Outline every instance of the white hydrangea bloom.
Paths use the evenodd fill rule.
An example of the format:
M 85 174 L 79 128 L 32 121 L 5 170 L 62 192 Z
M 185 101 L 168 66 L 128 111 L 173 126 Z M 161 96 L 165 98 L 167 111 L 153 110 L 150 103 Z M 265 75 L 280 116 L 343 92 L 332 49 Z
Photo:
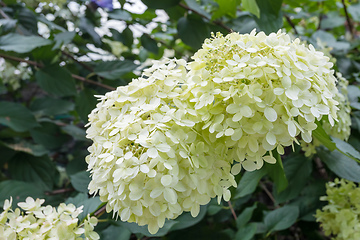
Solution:
M 198 215 L 201 206 L 208 203 L 215 196 L 229 200 L 230 196 L 229 187 L 237 185 L 230 171 L 231 165 L 228 160 L 225 142 L 214 142 L 209 141 L 207 130 L 203 134 L 203 122 L 189 100 L 191 95 L 187 80 L 186 62 L 182 60 L 166 60 L 156 62 L 144 72 L 144 76 L 134 80 L 128 86 L 118 87 L 116 91 L 109 92 L 104 96 L 100 96 L 100 101 L 88 117 L 90 126 L 87 130 L 87 137 L 93 140 L 92 146 L 88 149 L 90 154 L 86 159 L 93 178 L 88 187 L 91 194 L 98 192 L 102 201 L 107 202 L 107 211 L 119 216 L 122 221 L 135 222 L 140 225 L 148 225 L 149 233 L 155 233 L 164 225 L 165 219 L 174 219 L 184 211 L 190 211 L 193 217 Z
M 332 127 L 327 118 L 323 118 L 321 122 L 323 128 L 328 135 L 347 141 L 350 135 L 351 131 L 351 115 L 350 117 L 351 110 L 350 103 L 348 98 L 348 94 L 347 87 L 349 83 L 342 75 L 341 73 L 335 73 L 338 80 L 337 86 L 339 91 L 335 94 L 334 99 L 339 102 L 339 111 L 337 112 L 338 116 L 338 120 Z M 307 143 L 301 140 L 301 145 L 302 149 L 305 153 L 305 156 L 310 156 L 316 153 L 316 148 L 322 144 L 317 139 L 313 139 L 313 142 Z
M 322 52 L 316 51 L 312 45 L 307 46 L 300 43 L 299 39 L 291 40 L 288 35 L 280 31 L 267 35 L 262 32 L 256 33 L 254 29 L 250 34 L 231 33 L 224 37 L 219 33 L 211 39 L 207 39 L 200 50 L 193 57 L 193 62 L 189 64 L 189 72 L 188 77 L 192 96 L 190 101 L 194 104 L 194 110 L 201 115 L 206 123 L 203 128 L 208 130 L 210 141 L 216 141 L 221 138 L 232 151 L 234 159 L 239 162 L 245 169 L 250 171 L 261 168 L 264 160 L 272 164 L 276 161 L 272 156 L 271 151 L 276 148 L 279 153 L 283 155 L 283 147 L 298 143 L 297 139 L 298 135 L 306 142 L 312 142 L 312 132 L 317 126 L 314 121 L 326 118 L 332 127 L 337 120 L 336 81 L 332 68 L 333 64 Z
M 0 215 L 0 239 L 13 240 L 48 239 L 72 239 L 77 240 L 84 239 L 80 236 L 84 234 L 86 240 L 95 240 L 99 239 L 99 235 L 93 231 L 98 219 L 94 217 L 88 217 L 84 222 L 85 227 L 81 226 L 78 226 L 78 216 L 82 211 L 83 206 L 77 208 L 72 204 L 67 205 L 63 203 L 60 204 L 57 209 L 49 205 L 47 206 L 42 206 L 44 199 L 35 199 L 28 197 L 25 202 L 18 203 L 18 206 L 27 211 L 26 214 L 22 213 L 18 207 L 14 210 L 11 209 L 12 199 L 6 200 L 3 207 L 4 211 Z

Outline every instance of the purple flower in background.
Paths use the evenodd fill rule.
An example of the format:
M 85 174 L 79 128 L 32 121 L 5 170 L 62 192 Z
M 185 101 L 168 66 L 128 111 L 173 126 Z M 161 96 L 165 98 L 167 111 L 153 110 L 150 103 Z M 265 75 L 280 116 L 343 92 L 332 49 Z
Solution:
M 111 11 L 112 9 L 113 11 L 113 6 L 112 2 L 114 1 L 111 0 L 93 0 L 91 1 L 97 5 L 97 6 L 102 8 L 106 8 Z

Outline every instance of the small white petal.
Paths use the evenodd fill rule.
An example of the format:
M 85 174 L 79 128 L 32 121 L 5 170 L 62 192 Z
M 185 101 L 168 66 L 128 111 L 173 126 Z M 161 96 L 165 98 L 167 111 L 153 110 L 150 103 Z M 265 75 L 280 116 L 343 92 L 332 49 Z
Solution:
M 264 114 L 268 121 L 272 122 L 276 121 L 277 117 L 277 113 L 274 109 L 270 107 L 266 107 L 264 111 Z

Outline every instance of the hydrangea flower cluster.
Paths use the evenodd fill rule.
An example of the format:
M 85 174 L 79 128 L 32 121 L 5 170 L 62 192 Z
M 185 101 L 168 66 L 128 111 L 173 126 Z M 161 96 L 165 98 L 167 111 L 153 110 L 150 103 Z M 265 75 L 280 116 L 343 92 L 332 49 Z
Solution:
M 321 210 L 317 210 L 316 215 L 317 222 L 320 222 L 325 234 L 328 236 L 335 236 L 331 239 L 342 240 L 356 240 L 360 239 L 360 187 L 350 181 L 342 179 L 335 179 L 334 182 L 327 183 L 326 188 L 326 196 L 321 197 L 320 200 L 329 202 Z
M 174 219 L 184 211 L 190 211 L 193 217 L 198 215 L 201 205 L 207 204 L 215 196 L 229 200 L 231 195 L 228 187 L 237 185 L 230 171 L 231 165 L 228 160 L 225 143 L 220 142 L 215 145 L 207 140 L 206 135 L 202 133 L 202 127 L 196 112 L 189 101 L 190 90 L 186 82 L 186 62 L 182 60 L 166 60 L 156 63 L 144 72 L 144 76 L 132 81 L 129 85 L 121 87 L 100 97 L 101 100 L 89 116 L 91 126 L 87 130 L 87 137 L 93 140 L 93 145 L 88 149 L 91 153 L 86 159 L 88 167 L 92 174 L 92 180 L 89 185 L 90 194 L 98 192 L 102 201 L 107 202 L 107 210 L 119 215 L 122 221 L 136 222 L 140 225 L 148 225 L 149 233 L 155 233 L 164 225 L 165 219 Z
M 202 48 L 193 57 L 193 62 L 187 64 L 185 60 L 167 59 L 155 62 L 140 78 L 134 80 L 128 85 L 99 97 L 100 101 L 89 116 L 89 127 L 86 136 L 94 142 L 89 148 L 90 155 L 86 159 L 92 178 L 89 188 L 91 194 L 99 193 L 101 201 L 107 202 L 107 211 L 119 216 L 122 221 L 135 222 L 140 225 L 148 225 L 149 233 L 155 233 L 164 225 L 165 219 L 174 219 L 184 211 L 190 211 L 194 218 L 199 212 L 200 206 L 209 202 L 212 197 L 230 199 L 229 186 L 237 186 L 234 177 L 243 168 L 249 171 L 261 168 L 264 162 L 275 163 L 276 159 L 271 155 L 274 149 L 281 154 L 285 153 L 283 147 L 292 145 L 300 135 L 304 141 L 311 142 L 313 130 L 318 126 L 314 122 L 326 117 L 332 126 L 337 119 L 336 82 L 329 58 L 314 49 L 311 45 L 307 47 L 298 40 L 291 41 L 289 36 L 280 31 L 268 36 L 261 32 L 257 34 L 253 31 L 249 34 L 232 33 L 224 37 L 220 34 L 206 40 Z
M 308 144 L 312 139 L 312 132 L 317 126 L 315 121 L 326 117 L 332 127 L 337 119 L 338 102 L 334 99 L 337 92 L 335 74 L 331 69 L 333 65 L 323 53 L 315 50 L 313 46 L 301 44 L 299 39 L 291 41 L 290 36 L 282 32 L 272 33 L 268 36 L 262 32 L 256 33 L 254 29 L 250 34 L 231 33 L 224 37 L 219 32 L 213 39 L 207 39 L 200 50 L 193 57 L 193 62 L 189 64 L 189 74 L 190 80 L 194 85 L 191 91 L 195 110 L 202 115 L 202 119 L 207 122 L 204 126 L 209 132 L 211 142 L 224 136 L 228 147 L 233 147 L 234 157 L 245 169 L 250 171 L 261 168 L 264 161 L 273 163 L 277 160 L 270 154 L 272 150 L 277 149 L 277 153 L 284 154 L 283 146 L 289 146 L 296 142 L 299 135 Z
M 99 235 L 93 231 L 95 226 L 97 225 L 97 218 L 88 216 L 82 225 L 78 226 L 78 219 L 77 217 L 82 211 L 83 206 L 77 208 L 72 204 L 67 205 L 63 203 L 60 204 L 57 209 L 49 205 L 47 206 L 42 206 L 45 200 L 28 197 L 25 202 L 18 203 L 18 206 L 22 208 L 25 212 L 25 214 L 18 208 L 11 210 L 12 198 L 9 200 L 5 200 L 3 208 L 4 210 L 0 215 L 0 239 L 13 240 L 18 240 L 22 239 L 26 240 L 35 239 L 75 239 L 77 240 L 84 239 L 80 236 L 84 235 L 86 240 L 95 240 L 99 239 Z
M 350 117 L 351 110 L 350 103 L 348 98 L 348 94 L 347 87 L 349 83 L 342 75 L 341 73 L 335 73 L 338 80 L 337 85 L 339 90 L 335 95 L 334 99 L 339 102 L 339 109 L 337 113 L 338 115 L 338 120 L 332 127 L 325 117 L 321 122 L 322 126 L 326 133 L 331 136 L 347 141 L 350 135 L 351 131 L 351 115 Z M 311 143 L 306 143 L 303 141 L 301 141 L 301 145 L 302 149 L 306 154 L 304 155 L 308 157 L 316 153 L 316 148 L 322 144 L 315 137 Z

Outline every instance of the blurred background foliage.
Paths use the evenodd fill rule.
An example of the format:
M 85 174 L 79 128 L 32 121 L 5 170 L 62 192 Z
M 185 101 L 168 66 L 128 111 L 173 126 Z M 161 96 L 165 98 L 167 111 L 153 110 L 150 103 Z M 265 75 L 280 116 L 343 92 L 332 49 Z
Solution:
M 172 0 L 138 0 L 90 1 L 80 0 L 34 1 L 1 0 L 0 6 L 0 205 L 12 195 L 14 202 L 24 201 L 27 196 L 46 199 L 47 204 L 57 205 L 62 202 L 84 205 L 84 216 L 102 207 L 98 197 L 88 195 L 89 174 L 84 160 L 90 141 L 85 138 L 85 127 L 87 116 L 95 106 L 97 101 L 94 95 L 101 95 L 122 85 L 141 75 L 142 70 L 151 64 L 151 60 L 166 57 L 189 58 L 213 32 L 228 33 L 232 31 L 247 33 L 255 28 L 268 34 L 282 28 L 292 35 L 310 43 L 331 57 L 337 71 L 350 81 L 348 91 L 351 104 L 352 132 L 348 142 L 337 142 L 341 150 L 359 159 L 360 141 L 360 105 L 359 101 L 360 61 L 359 55 L 360 39 L 360 2 L 347 0 Z M 100 218 L 104 220 L 95 229 L 104 240 L 148 239 L 155 238 L 174 240 L 179 239 L 326 239 L 314 217 L 315 211 L 325 205 L 319 199 L 325 192 L 325 183 L 339 176 L 356 182 L 360 182 L 360 165 L 352 159 L 335 151 L 331 152 L 319 147 L 317 155 L 307 159 L 297 147 L 295 152 L 289 150 L 283 160 L 288 185 L 284 187 L 274 174 L 266 174 L 272 170 L 264 169 L 237 175 L 238 189 L 232 189 L 231 206 L 227 201 L 218 205 L 216 201 L 202 207 L 198 217 L 192 218 L 187 212 L 175 220 L 168 221 L 155 237 L 149 234 L 146 227 L 111 220 L 112 214 L 103 214 Z M 281 193 L 278 188 L 285 188 Z

